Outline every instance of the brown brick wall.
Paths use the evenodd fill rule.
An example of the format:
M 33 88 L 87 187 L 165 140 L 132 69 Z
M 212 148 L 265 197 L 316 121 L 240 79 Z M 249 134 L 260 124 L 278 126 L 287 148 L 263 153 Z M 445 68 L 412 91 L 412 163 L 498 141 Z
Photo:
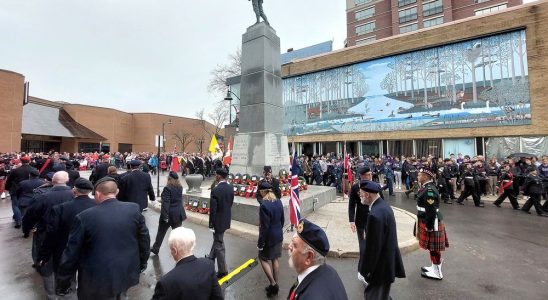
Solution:
M 494 136 L 515 136 L 548 135 L 548 120 L 545 116 L 548 109 L 548 102 L 545 98 L 548 93 L 548 88 L 546 84 L 545 75 L 548 70 L 548 40 L 543 37 L 548 31 L 548 0 L 508 9 L 502 12 L 482 17 L 474 17 L 438 27 L 393 37 L 367 45 L 354 47 L 282 66 L 282 76 L 287 77 L 317 71 L 369 60 L 377 58 L 445 44 L 520 28 L 526 28 L 526 32 L 532 117 L 532 125 L 434 130 L 427 130 L 396 132 L 360 133 L 331 135 L 301 136 L 295 137 L 295 141 L 304 142 L 313 141 L 369 140 L 392 139 L 439 138 L 468 137 L 481 136 L 485 137 Z
M 14 72 L 4 70 L 0 70 L 0 132 L 1 136 L 0 141 L 0 152 L 4 152 L 19 151 L 21 146 L 21 139 L 22 117 L 24 90 L 24 76 Z

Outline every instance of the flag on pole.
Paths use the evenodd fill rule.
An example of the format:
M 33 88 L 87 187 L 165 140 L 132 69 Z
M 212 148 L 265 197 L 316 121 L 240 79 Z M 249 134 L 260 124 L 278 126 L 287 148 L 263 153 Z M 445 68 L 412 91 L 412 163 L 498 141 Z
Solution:
M 215 154 L 219 148 L 219 145 L 215 134 L 213 134 L 212 137 L 209 148 L 209 152 L 213 154 Z
M 291 182 L 290 189 L 291 189 L 289 205 L 290 205 L 290 221 L 291 225 L 297 225 L 301 217 L 300 212 L 299 188 L 298 168 L 298 164 L 297 159 L 295 148 L 293 146 L 293 152 L 294 152 L 292 161 L 291 174 Z
M 346 174 L 347 172 L 347 177 L 349 185 L 352 186 L 353 182 L 353 176 L 351 168 L 350 160 L 350 156 L 348 153 L 345 157 L 344 162 L 344 167 Z
M 223 159 L 223 165 L 228 166 L 232 165 L 231 164 L 231 160 L 232 142 L 233 141 L 229 140 L 227 150 L 224 158 Z

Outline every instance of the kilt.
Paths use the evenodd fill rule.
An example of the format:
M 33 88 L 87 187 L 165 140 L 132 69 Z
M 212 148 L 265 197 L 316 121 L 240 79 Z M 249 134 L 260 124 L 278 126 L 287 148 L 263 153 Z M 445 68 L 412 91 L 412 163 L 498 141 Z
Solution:
M 419 232 L 418 236 L 419 242 L 419 246 L 423 249 L 431 251 L 444 251 L 446 247 L 449 247 L 449 243 L 447 237 L 446 231 L 443 223 L 439 222 L 438 225 L 438 231 L 434 231 L 428 232 L 426 226 L 426 222 L 419 219 Z

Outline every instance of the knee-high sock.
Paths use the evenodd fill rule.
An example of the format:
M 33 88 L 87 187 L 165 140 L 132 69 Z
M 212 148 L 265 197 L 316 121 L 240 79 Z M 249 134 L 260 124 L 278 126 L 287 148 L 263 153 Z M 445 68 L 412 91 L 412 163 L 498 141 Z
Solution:
M 430 251 L 430 257 L 433 264 L 438 265 L 441 263 L 441 252 L 439 251 Z

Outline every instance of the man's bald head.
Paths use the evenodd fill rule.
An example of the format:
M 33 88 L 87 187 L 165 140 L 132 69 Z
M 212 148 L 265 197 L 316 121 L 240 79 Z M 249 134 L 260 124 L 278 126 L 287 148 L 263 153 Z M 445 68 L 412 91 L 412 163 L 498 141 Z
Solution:
M 66 185 L 69 180 L 69 176 L 67 172 L 65 171 L 59 171 L 55 173 L 52 178 L 52 184 L 57 185 L 63 184 Z
M 118 191 L 118 187 L 115 181 L 106 181 L 99 184 L 95 187 L 95 191 L 103 195 L 116 194 Z

